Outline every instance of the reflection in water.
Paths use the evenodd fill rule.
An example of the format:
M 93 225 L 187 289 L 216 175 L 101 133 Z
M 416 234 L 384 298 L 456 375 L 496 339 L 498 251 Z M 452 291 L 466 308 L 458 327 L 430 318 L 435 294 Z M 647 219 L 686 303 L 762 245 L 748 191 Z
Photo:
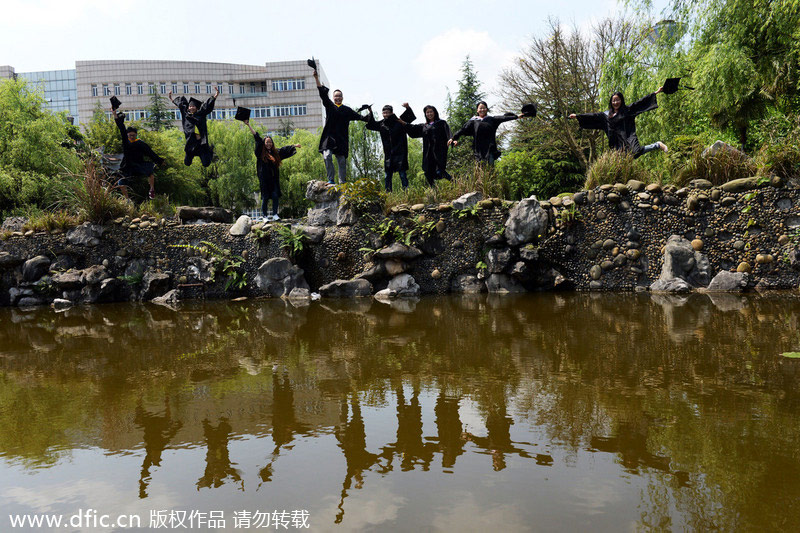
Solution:
M 535 522 L 542 528 L 618 530 L 632 524 L 641 529 L 786 529 L 800 522 L 800 420 L 800 363 L 779 358 L 780 352 L 800 350 L 799 300 L 794 296 L 545 294 L 502 298 L 479 295 L 424 299 L 399 308 L 366 300 L 294 306 L 278 301 L 186 305 L 178 312 L 164 307 L 131 305 L 76 308 L 57 315 L 48 310 L 0 309 L 0 495 L 15 511 L 28 512 L 34 505 L 19 494 L 55 486 L 60 472 L 87 450 L 97 450 L 95 462 L 135 460 L 135 465 L 120 468 L 116 483 L 129 488 L 132 499 L 178 498 L 184 507 L 217 504 L 231 510 L 282 501 L 287 505 L 314 507 L 317 527 L 426 529 L 458 519 L 451 511 L 474 499 L 492 516 L 508 515 L 507 525 Z M 58 506 L 73 500 L 65 493 Z

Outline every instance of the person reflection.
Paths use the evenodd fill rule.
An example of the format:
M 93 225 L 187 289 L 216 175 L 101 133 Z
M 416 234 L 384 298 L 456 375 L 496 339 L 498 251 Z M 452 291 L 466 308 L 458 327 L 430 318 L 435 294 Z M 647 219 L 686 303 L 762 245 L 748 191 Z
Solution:
M 415 465 L 420 465 L 423 470 L 428 470 L 432 461 L 435 447 L 433 443 L 424 443 L 422 437 L 423 433 L 422 412 L 419 400 L 419 388 L 415 385 L 410 403 L 406 404 L 403 388 L 401 384 L 396 390 L 397 404 L 397 418 L 398 424 L 396 438 L 396 442 L 383 447 L 381 456 L 387 459 L 386 469 L 391 470 L 391 464 L 395 454 L 401 458 L 400 466 L 402 471 L 412 470 Z
M 269 463 L 258 472 L 262 483 L 271 481 L 273 463 L 278 458 L 281 448 L 294 440 L 294 434 L 304 432 L 308 429 L 296 420 L 294 405 L 293 388 L 287 372 L 280 374 L 274 370 L 273 376 L 272 438 L 275 445 Z
M 212 487 L 217 488 L 223 485 L 226 478 L 230 477 L 235 483 L 241 483 L 241 490 L 245 488 L 239 472 L 230 461 L 228 443 L 232 428 L 227 418 L 222 417 L 215 428 L 207 419 L 203 419 L 203 429 L 207 444 L 206 467 L 204 474 L 196 484 L 198 489 Z
M 442 467 L 451 469 L 454 465 L 458 456 L 464 453 L 464 447 L 466 440 L 463 430 L 463 426 L 459 414 L 459 399 L 446 396 L 442 389 L 437 398 L 435 409 L 436 423 L 438 431 L 438 436 L 439 448 L 442 455 Z
M 510 435 L 510 427 L 513 423 L 511 417 L 507 415 L 506 398 L 501 393 L 497 401 L 493 401 L 487 410 L 486 422 L 487 436 L 483 437 L 466 434 L 470 440 L 478 446 L 488 451 L 492 457 L 493 469 L 498 472 L 506 467 L 505 455 L 510 454 L 517 454 L 521 457 L 533 458 L 527 451 L 514 445 Z
M 351 398 L 350 407 L 352 414 L 348 422 L 348 403 L 346 397 L 341 399 L 340 422 L 335 431 L 335 435 L 343 452 L 346 463 L 346 473 L 343 485 L 335 523 L 341 523 L 344 515 L 343 501 L 347 496 L 347 491 L 351 488 L 353 480 L 355 480 L 355 488 L 360 489 L 363 485 L 363 472 L 375 465 L 379 457 L 375 454 L 367 451 L 365 427 L 357 394 L 353 393 Z
M 160 466 L 161 456 L 168 444 L 183 425 L 180 421 L 172 420 L 169 401 L 165 396 L 164 401 L 165 408 L 163 415 L 153 414 L 145 410 L 140 401 L 137 405 L 135 410 L 134 423 L 143 430 L 143 439 L 145 450 L 145 455 L 142 466 L 139 483 L 139 499 L 148 498 L 147 488 L 151 478 L 149 469 L 153 466 Z

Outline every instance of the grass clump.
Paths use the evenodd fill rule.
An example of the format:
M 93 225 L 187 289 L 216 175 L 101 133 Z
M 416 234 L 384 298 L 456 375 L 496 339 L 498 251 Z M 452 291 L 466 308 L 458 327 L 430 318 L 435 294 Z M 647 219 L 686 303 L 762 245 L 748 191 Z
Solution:
M 604 153 L 592 164 L 587 173 L 587 179 L 584 186 L 585 189 L 592 189 L 603 184 L 626 183 L 632 179 L 648 183 L 657 181 L 652 172 L 637 163 L 633 156 L 629 153 L 616 150 L 609 150 Z

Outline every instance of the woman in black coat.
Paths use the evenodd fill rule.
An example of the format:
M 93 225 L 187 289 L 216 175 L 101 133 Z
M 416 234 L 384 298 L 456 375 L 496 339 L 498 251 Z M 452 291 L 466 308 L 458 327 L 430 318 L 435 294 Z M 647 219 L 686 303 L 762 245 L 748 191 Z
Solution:
M 453 180 L 446 170 L 448 141 L 451 137 L 451 132 L 448 123 L 440 118 L 437 110 L 434 106 L 428 105 L 423 108 L 425 119 L 425 124 L 407 124 L 403 127 L 410 138 L 423 138 L 423 155 L 422 166 L 427 182 L 431 187 L 435 187 L 435 180 L 442 179 Z M 405 102 L 403 106 L 410 111 L 409 105 Z
M 657 91 L 648 95 L 627 107 L 622 93 L 617 91 L 612 94 L 609 100 L 609 107 L 607 111 L 598 113 L 570 114 L 569 118 L 578 120 L 579 126 L 583 129 L 603 130 L 607 135 L 610 149 L 631 153 L 635 159 L 644 154 L 657 149 L 668 151 L 667 145 L 660 141 L 642 147 L 636 134 L 635 117 L 640 114 L 657 108 L 657 95 L 663 91 L 663 87 L 659 87 Z
M 244 121 L 254 136 L 257 167 L 257 172 L 262 200 L 262 214 L 266 220 L 279 220 L 278 209 L 280 195 L 281 197 L 279 174 L 279 169 L 283 160 L 292 156 L 296 153 L 296 149 L 302 145 L 289 145 L 276 150 L 272 137 L 267 136 L 263 139 L 249 124 L 249 120 Z M 273 210 L 271 216 L 267 216 L 267 200 L 272 198 Z
M 520 114 L 507 113 L 497 116 L 489 116 L 487 103 L 482 101 L 477 104 L 477 115 L 469 119 L 455 135 L 447 143 L 457 145 L 459 136 L 466 135 L 473 137 L 473 148 L 475 159 L 479 161 L 485 161 L 492 166 L 497 158 L 501 157 L 501 153 L 497 147 L 496 134 L 499 125 L 508 121 L 522 118 L 526 115 Z

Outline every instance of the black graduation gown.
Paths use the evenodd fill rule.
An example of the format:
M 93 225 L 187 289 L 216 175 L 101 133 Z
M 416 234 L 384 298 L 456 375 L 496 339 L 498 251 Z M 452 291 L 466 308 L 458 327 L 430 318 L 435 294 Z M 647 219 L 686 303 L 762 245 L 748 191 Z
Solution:
M 281 196 L 279 176 L 279 167 L 271 163 L 264 162 L 261 156 L 264 145 L 264 141 L 258 133 L 254 133 L 255 147 L 255 152 L 257 164 L 257 174 L 262 198 L 270 198 L 275 187 L 277 187 L 278 192 L 278 196 Z M 293 156 L 296 152 L 296 147 L 289 145 L 278 149 L 279 157 L 283 160 Z
M 346 156 L 349 154 L 349 122 L 366 119 L 346 105 L 336 106 L 328 95 L 329 89 L 323 85 L 318 88 L 321 99 L 326 112 L 326 118 L 321 135 L 319 147 L 319 153 L 329 150 L 335 155 Z
M 602 130 L 606 133 L 610 148 L 630 152 L 636 158 L 642 155 L 643 149 L 636 134 L 635 117 L 640 114 L 657 108 L 657 93 L 652 93 L 628 106 L 622 107 L 614 117 L 609 118 L 609 112 L 591 113 L 577 115 L 579 126 L 584 129 Z
M 210 112 L 214 110 L 215 103 L 215 99 L 211 97 L 201 105 L 199 109 L 193 114 L 188 114 L 188 102 L 183 95 L 174 102 L 181 111 L 182 128 L 187 141 L 185 151 L 190 152 L 196 147 L 205 147 L 209 145 L 208 139 L 207 116 Z M 195 127 L 200 137 L 199 140 L 194 136 Z
M 495 160 L 500 157 L 501 153 L 497 147 L 496 134 L 499 125 L 505 122 L 516 119 L 519 117 L 511 112 L 500 116 L 487 116 L 482 119 L 476 116 L 467 121 L 458 132 L 455 133 L 452 138 L 456 140 L 463 135 L 473 136 L 473 149 L 476 160 L 481 161 L 488 161 L 491 155 Z
M 422 124 L 407 124 L 405 129 L 408 136 L 414 138 L 422 138 L 423 142 L 423 157 L 422 166 L 423 170 L 427 176 L 436 177 L 440 171 L 444 175 L 446 167 L 448 151 L 448 141 L 451 137 L 451 132 L 449 126 L 446 121 L 436 118 L 433 122 Z
M 137 140 L 131 143 L 128 138 L 124 121 L 124 115 L 116 115 L 115 121 L 120 132 L 123 148 L 123 159 L 120 166 L 120 171 L 125 177 L 140 176 L 148 176 L 152 174 L 154 170 L 154 162 L 159 164 L 163 163 L 163 159 L 156 154 L 147 143 L 141 140 Z M 151 161 L 144 161 L 147 156 Z
M 373 131 L 379 131 L 384 151 L 384 167 L 386 172 L 395 172 L 408 170 L 408 146 L 406 132 L 404 127 L 393 113 L 389 118 L 376 121 L 371 113 L 368 114 L 366 128 Z M 410 109 L 406 109 L 400 118 L 407 122 L 413 121 L 416 117 Z

